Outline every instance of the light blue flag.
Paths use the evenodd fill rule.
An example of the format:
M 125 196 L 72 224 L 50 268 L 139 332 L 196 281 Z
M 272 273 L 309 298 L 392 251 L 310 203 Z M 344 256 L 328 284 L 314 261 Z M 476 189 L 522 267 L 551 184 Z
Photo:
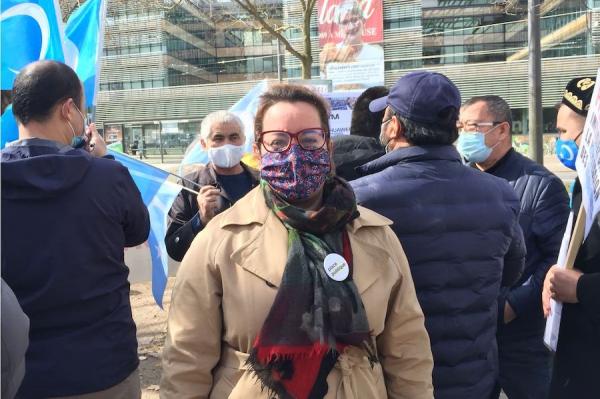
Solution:
M 158 168 L 119 152 L 108 150 L 109 154 L 122 164 L 127 167 L 142 196 L 144 202 L 148 209 L 150 218 L 151 228 L 148 240 L 152 263 L 152 290 L 155 301 L 162 309 L 162 300 L 167 281 L 168 271 L 168 256 L 164 242 L 167 225 L 167 214 L 175 198 L 181 190 L 181 186 L 168 181 L 169 174 Z
M 16 120 L 12 112 L 12 104 L 10 104 L 5 110 L 1 117 L 1 129 L 0 133 L 1 137 L 0 149 L 3 149 L 7 143 L 14 141 L 18 139 L 18 129 L 17 125 Z
M 62 18 L 58 0 L 1 0 L 1 22 L 0 26 L 1 42 L 1 89 L 6 90 L 12 89 L 14 79 L 20 70 L 29 63 L 42 59 L 64 61 Z
M 70 15 L 65 28 L 65 34 L 66 38 L 65 43 L 65 57 L 66 61 L 76 72 L 83 84 L 86 98 L 86 109 L 95 105 L 95 97 L 97 89 L 97 79 L 99 78 L 100 64 L 100 57 L 102 49 L 103 35 L 103 22 L 105 18 L 106 10 L 106 1 L 102 0 L 88 0 Z
M 229 110 L 237 115 L 243 121 L 246 139 L 244 152 L 248 153 L 253 151 L 252 146 L 254 142 L 254 118 L 256 114 L 261 94 L 267 90 L 268 86 L 268 81 L 262 81 L 255 86 L 243 97 L 234 104 Z M 195 164 L 205 164 L 209 162 L 208 156 L 207 152 L 202 149 L 200 145 L 199 139 L 195 139 L 188 147 L 180 165 L 179 171 L 179 175 L 186 175 L 187 166 Z

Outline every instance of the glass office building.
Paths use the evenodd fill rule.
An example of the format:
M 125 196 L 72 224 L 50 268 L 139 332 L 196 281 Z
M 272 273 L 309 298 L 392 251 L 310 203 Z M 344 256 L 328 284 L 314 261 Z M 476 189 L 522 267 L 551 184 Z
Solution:
M 126 148 L 135 140 L 144 143 L 148 157 L 180 158 L 185 147 L 199 131 L 199 122 L 209 112 L 230 107 L 261 79 L 300 78 L 300 63 L 231 1 L 193 0 L 169 3 L 162 8 L 153 3 L 109 3 L 97 116 L 110 140 L 123 140 Z M 412 69 L 426 69 L 444 73 L 456 83 L 465 99 L 475 95 L 496 94 L 505 98 L 513 109 L 516 133 L 527 133 L 527 2 L 523 0 L 384 0 L 383 5 L 385 78 L 387 86 Z M 595 75 L 600 63 L 600 0 L 548 0 L 541 7 L 541 31 L 543 49 L 542 84 L 545 132 L 553 131 L 554 105 L 560 98 L 565 84 L 572 76 Z M 275 25 L 297 26 L 301 20 L 300 3 L 292 0 L 271 0 L 268 17 Z M 318 77 L 318 36 L 315 9 L 311 24 L 313 76 Z M 294 46 L 301 46 L 302 38 L 299 29 L 287 29 L 286 34 Z

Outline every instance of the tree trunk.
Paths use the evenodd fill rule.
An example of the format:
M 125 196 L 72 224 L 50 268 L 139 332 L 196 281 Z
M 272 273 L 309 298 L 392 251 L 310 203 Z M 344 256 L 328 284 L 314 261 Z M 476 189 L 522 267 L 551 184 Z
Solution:
M 312 77 L 312 70 L 311 72 L 312 66 L 312 57 L 304 57 L 301 59 L 302 65 L 302 79 L 311 79 Z
M 303 34 L 304 52 L 304 56 L 301 60 L 302 64 L 302 79 L 312 79 L 312 61 L 313 61 L 311 44 L 310 31 L 310 26 L 311 12 L 305 12 L 303 16 Z

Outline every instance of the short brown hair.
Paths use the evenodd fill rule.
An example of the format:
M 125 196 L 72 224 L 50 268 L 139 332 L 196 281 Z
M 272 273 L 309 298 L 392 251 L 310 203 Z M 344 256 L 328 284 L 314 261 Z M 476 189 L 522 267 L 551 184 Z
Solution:
M 282 102 L 294 103 L 303 102 L 314 106 L 318 112 L 321 123 L 321 128 L 325 130 L 329 139 L 329 106 L 325 99 L 311 89 L 300 85 L 290 84 L 275 84 L 260 96 L 260 101 L 256 115 L 254 124 L 255 136 L 255 140 L 258 141 L 259 135 L 263 129 L 263 122 L 264 116 L 268 109 L 277 103 Z

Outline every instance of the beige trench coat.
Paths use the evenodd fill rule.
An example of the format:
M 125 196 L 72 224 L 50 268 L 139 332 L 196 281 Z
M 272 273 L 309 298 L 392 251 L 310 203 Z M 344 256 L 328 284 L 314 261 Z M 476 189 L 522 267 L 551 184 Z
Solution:
M 287 260 L 287 231 L 275 214 L 267 208 L 260 188 L 256 188 L 227 211 L 215 217 L 195 239 L 181 264 L 173 292 L 162 364 L 163 368 L 160 396 L 165 399 L 209 398 L 213 399 L 270 398 L 243 364 L 274 300 Z M 389 220 L 365 208 L 359 208 L 360 216 L 347 226 L 354 259 L 354 279 L 365 307 L 370 327 L 376 337 L 380 362 L 372 368 L 362 349 L 351 347 L 342 354 L 327 379 L 328 387 L 327 399 L 372 399 L 395 398 L 420 399 L 433 398 L 431 373 L 433 364 L 429 340 L 405 255 L 397 238 L 389 227 Z

